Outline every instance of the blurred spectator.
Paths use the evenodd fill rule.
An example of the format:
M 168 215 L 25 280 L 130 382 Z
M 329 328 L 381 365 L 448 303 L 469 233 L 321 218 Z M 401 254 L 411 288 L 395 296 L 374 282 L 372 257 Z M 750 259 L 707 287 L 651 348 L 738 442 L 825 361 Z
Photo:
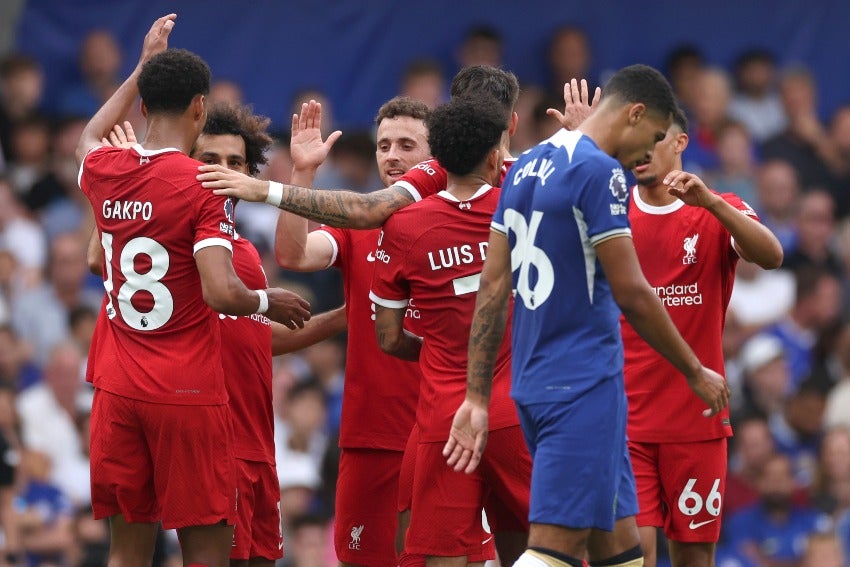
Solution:
M 94 30 L 87 34 L 81 44 L 79 56 L 79 67 L 81 82 L 65 88 L 59 106 L 60 115 L 72 115 L 93 116 L 100 107 L 113 93 L 121 82 L 120 72 L 123 57 L 118 43 L 112 34 L 105 30 Z
M 20 288 L 27 289 L 35 286 L 41 281 L 41 274 L 46 264 L 47 252 L 47 245 L 43 231 L 39 225 L 28 218 L 21 203 L 8 180 L 0 176 L 0 252 L 8 252 L 14 261 L 14 266 L 9 274 L 10 281 L 0 281 L 0 293 L 9 301 L 13 292 Z
M 0 61 L 0 146 L 2 146 L 4 161 L 8 162 L 12 159 L 11 146 L 11 135 L 14 128 L 19 122 L 35 113 L 40 104 L 44 88 L 44 77 L 41 67 L 36 60 L 24 55 L 12 54 Z
M 748 262 L 739 262 L 735 276 L 735 281 L 729 304 L 729 308 L 742 326 L 756 331 L 777 321 L 787 315 L 794 303 L 795 297 L 795 280 L 793 274 L 785 270 L 763 270 L 758 265 Z M 771 301 L 764 301 L 769 296 Z
M 835 534 L 831 533 L 813 533 L 807 540 L 804 553 L 799 567 L 846 567 L 845 556 L 839 541 Z
M 69 337 L 68 320 L 69 311 L 84 305 L 99 311 L 104 291 L 83 287 L 87 276 L 87 270 L 85 262 L 86 251 L 81 238 L 75 234 L 66 233 L 56 237 L 50 245 L 50 258 L 48 272 L 48 281 L 37 287 L 19 294 L 14 301 L 12 316 L 13 325 L 23 340 L 33 346 L 35 359 L 38 364 L 44 364 L 52 347 Z
M 76 503 L 90 503 L 89 464 L 84 452 L 88 444 L 82 439 L 77 427 L 79 397 L 91 388 L 81 380 L 80 373 L 82 358 L 77 346 L 72 343 L 61 343 L 53 349 L 45 369 L 43 382 L 32 386 L 20 394 L 17 403 L 17 408 L 21 421 L 21 434 L 24 445 L 29 449 L 36 450 L 47 456 L 52 465 L 48 475 L 52 482 Z
M 431 110 L 446 100 L 446 79 L 440 64 L 433 60 L 427 59 L 414 60 L 407 66 L 403 73 L 400 87 L 399 95 L 407 96 L 415 100 L 423 102 Z
M 595 79 L 589 75 L 592 57 L 588 38 L 586 32 L 577 25 L 566 25 L 556 29 L 552 34 L 549 44 L 548 59 L 550 75 L 549 91 L 553 97 L 563 100 L 563 85 L 573 79 L 586 79 L 589 84 Z M 597 85 L 591 85 L 592 88 Z
M 747 130 L 741 123 L 733 121 L 727 121 L 720 128 L 717 134 L 717 141 L 716 146 L 718 162 L 716 167 L 707 173 L 707 181 L 712 188 L 721 193 L 734 193 L 756 209 L 760 208 L 755 184 L 756 170 L 755 154 L 751 139 Z
M 743 123 L 756 141 L 761 142 L 781 132 L 786 126 L 785 112 L 776 85 L 776 67 L 774 57 L 769 51 L 762 49 L 753 49 L 740 55 L 734 66 L 734 73 L 736 85 L 736 91 L 730 104 L 729 113 L 732 118 Z
M 337 563 L 328 563 L 326 556 L 329 543 L 329 521 L 321 517 L 310 515 L 303 515 L 294 518 L 290 526 L 290 534 L 287 539 L 286 550 L 280 565 L 284 567 L 331 567 Z
M 70 500 L 50 481 L 50 458 L 44 454 L 27 448 L 22 454 L 21 469 L 23 480 L 23 487 L 15 502 L 17 521 L 20 530 L 22 547 L 26 558 L 26 565 L 33 567 L 41 567 L 45 565 L 66 565 L 70 562 L 72 550 L 75 544 L 73 535 L 73 510 Z
M 563 97 L 559 98 L 548 96 L 539 100 L 533 109 L 531 120 L 533 137 L 536 141 L 535 144 L 550 137 L 562 127 L 560 123 L 546 112 L 549 108 L 563 109 Z
M 356 131 L 343 134 L 331 149 L 328 162 L 328 167 L 322 166 L 318 171 L 314 185 L 318 187 L 343 189 L 366 193 L 382 187 L 382 183 L 379 176 L 375 162 L 376 145 L 372 134 L 365 131 Z
M 836 249 L 841 260 L 844 276 L 842 279 L 842 315 L 844 319 L 850 320 L 850 217 L 844 217 L 840 222 L 836 231 Z
M 808 488 L 813 482 L 816 475 L 819 448 L 821 439 L 825 399 L 824 394 L 818 386 L 811 381 L 805 381 L 785 400 L 784 411 L 780 414 L 775 414 L 769 417 L 769 425 L 777 451 L 789 457 L 792 467 L 796 486 Z
M 51 131 L 50 124 L 46 118 L 40 115 L 33 114 L 17 123 L 14 128 L 11 135 L 11 151 L 14 159 L 7 165 L 8 176 L 16 193 L 26 200 L 33 187 L 49 170 Z
M 778 338 L 782 343 L 784 352 L 787 359 L 791 376 L 791 386 L 793 391 L 812 371 L 814 349 L 820 335 L 834 325 L 840 313 L 841 288 L 838 279 L 829 272 L 805 266 L 796 272 L 796 296 L 794 305 L 786 317 L 765 329 L 764 333 Z
M 744 344 L 739 357 L 744 377 L 744 385 L 743 390 L 745 398 L 744 412 L 770 417 L 781 413 L 786 395 L 790 388 L 790 374 L 782 343 L 777 337 L 761 334 L 753 337 Z
M 19 338 L 11 326 L 7 325 L 0 325 L 0 383 L 9 384 L 18 391 L 22 390 L 42 380 L 42 373 L 33 363 L 30 357 L 30 350 Z
M 545 90 L 537 86 L 525 83 L 521 88 L 518 101 L 515 108 L 518 118 L 516 133 L 511 137 L 511 154 L 516 155 L 532 147 L 542 140 L 537 133 L 534 121 L 534 113 L 541 101 L 547 98 Z M 556 108 L 563 110 L 563 97 L 561 97 Z
M 683 153 L 682 157 L 685 169 L 689 171 L 703 171 L 716 169 L 718 165 L 717 142 L 718 133 L 728 119 L 728 109 L 731 98 L 731 82 L 726 72 L 718 68 L 708 68 L 700 71 L 696 78 L 697 83 L 692 104 L 691 131 L 691 141 Z
M 845 321 L 838 336 L 834 349 L 837 366 L 835 370 L 838 380 L 827 396 L 824 418 L 824 427 L 829 429 L 840 426 L 850 427 L 850 322 Z
M 729 517 L 741 508 L 749 506 L 757 502 L 758 498 L 758 492 L 756 488 L 756 482 L 764 465 L 774 453 L 774 444 L 766 420 L 756 415 L 751 415 L 735 422 L 734 440 L 731 448 L 726 483 L 725 498 L 723 504 L 723 515 L 724 519 Z
M 787 71 L 783 76 L 781 82 L 781 95 L 788 122 L 786 129 L 781 133 L 765 141 L 762 147 L 762 155 L 765 160 L 780 159 L 789 162 L 798 173 L 801 185 L 805 188 L 813 186 L 828 187 L 832 184 L 833 178 L 823 158 L 830 150 L 828 134 L 817 113 L 817 103 L 816 86 L 809 71 L 800 67 Z
M 793 249 L 786 251 L 782 268 L 797 270 L 803 267 L 811 267 L 831 272 L 837 277 L 841 277 L 844 273 L 842 262 L 832 248 L 835 235 L 834 201 L 828 192 L 821 190 L 810 190 L 799 198 L 796 220 L 797 230 L 797 237 L 796 244 Z
M 850 506 L 850 501 L 840 502 L 844 486 L 850 482 L 850 429 L 846 426 L 837 426 L 828 429 L 821 440 L 819 461 L 816 476 L 812 487 L 813 503 L 821 510 L 828 513 L 840 511 L 845 507 Z
M 760 501 L 731 515 L 724 528 L 730 543 L 738 552 L 756 565 L 789 566 L 797 565 L 803 555 L 807 538 L 813 533 L 829 529 L 829 519 L 812 508 L 794 505 L 793 498 L 795 488 L 790 461 L 783 455 L 773 455 L 764 464 L 756 482 Z
M 344 382 L 344 366 L 345 346 L 335 337 L 310 346 L 301 353 L 303 357 L 310 367 L 312 375 L 317 379 L 324 392 L 327 410 L 326 432 L 335 433 L 339 431 L 342 406 L 342 397 Z
M 792 250 L 796 244 L 797 230 L 795 219 L 797 203 L 800 193 L 799 178 L 792 165 L 785 161 L 778 159 L 765 161 L 759 170 L 757 178 L 757 212 L 763 224 L 773 231 L 786 251 Z
M 457 57 L 460 68 L 476 65 L 485 65 L 500 68 L 502 64 L 503 40 L 498 31 L 488 26 L 476 26 L 469 29 L 466 33 L 463 40 L 458 49 Z
M 665 67 L 672 86 L 679 102 L 689 118 L 693 116 L 693 110 L 696 102 L 699 86 L 698 78 L 704 68 L 705 62 L 703 54 L 697 46 L 689 44 L 682 44 L 672 49 L 667 55 Z
M 207 104 L 222 103 L 235 106 L 241 105 L 243 101 L 243 95 L 241 87 L 235 82 L 227 79 L 218 79 L 212 81 L 207 99 Z
M 850 212 L 850 104 L 845 104 L 837 109 L 833 114 L 829 130 L 829 136 L 831 143 L 831 155 L 827 156 L 827 162 L 835 179 L 834 183 L 830 189 L 836 201 L 837 213 L 839 217 L 847 216 Z
M 51 139 L 51 154 L 47 173 L 34 183 L 32 188 L 24 198 L 24 202 L 31 211 L 40 211 L 57 200 L 74 198 L 79 191 L 77 180 L 78 168 L 75 157 L 75 149 L 87 121 L 84 117 L 72 116 L 61 120 L 54 129 L 54 133 Z
M 0 535 L 0 550 L 4 557 L 20 558 L 21 546 L 16 514 L 13 508 L 13 501 L 15 493 L 17 472 L 20 460 L 21 450 L 20 442 L 17 435 L 18 422 L 15 407 L 15 389 L 13 384 L 0 378 Z M 5 561 L 11 563 L 21 563 L 19 561 Z M 0 345 L 0 353 L 2 353 L 2 345 Z

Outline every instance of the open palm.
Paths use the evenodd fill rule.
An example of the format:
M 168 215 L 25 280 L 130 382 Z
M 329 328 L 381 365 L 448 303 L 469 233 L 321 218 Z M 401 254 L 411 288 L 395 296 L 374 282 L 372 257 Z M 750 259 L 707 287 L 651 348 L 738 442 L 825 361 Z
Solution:
M 320 103 L 312 100 L 307 103 L 303 103 L 300 115 L 295 113 L 292 118 L 292 129 L 290 150 L 294 168 L 302 170 L 316 169 L 324 162 L 332 146 L 341 135 L 342 131 L 336 131 L 329 135 L 326 141 L 322 141 L 321 126 L 322 112 Z

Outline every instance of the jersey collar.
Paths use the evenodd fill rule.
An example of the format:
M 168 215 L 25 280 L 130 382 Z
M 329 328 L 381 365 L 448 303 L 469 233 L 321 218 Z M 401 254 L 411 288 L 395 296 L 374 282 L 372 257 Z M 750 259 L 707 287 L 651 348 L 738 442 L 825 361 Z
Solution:
M 148 157 L 164 153 L 171 152 L 180 152 L 180 150 L 176 148 L 171 147 L 154 150 L 148 150 L 143 147 L 138 143 L 132 146 L 133 149 L 142 156 Z
M 677 199 L 672 203 L 662 206 L 656 206 L 648 204 L 641 199 L 637 185 L 632 187 L 632 193 L 634 197 L 634 201 L 639 210 L 648 214 L 659 215 L 669 214 L 677 211 L 685 205 L 684 201 Z
M 493 187 L 488 184 L 484 184 L 469 198 L 463 201 L 471 201 L 483 195 L 489 191 Z M 445 190 L 438 192 L 438 195 L 447 200 L 455 202 L 461 202 L 457 197 Z

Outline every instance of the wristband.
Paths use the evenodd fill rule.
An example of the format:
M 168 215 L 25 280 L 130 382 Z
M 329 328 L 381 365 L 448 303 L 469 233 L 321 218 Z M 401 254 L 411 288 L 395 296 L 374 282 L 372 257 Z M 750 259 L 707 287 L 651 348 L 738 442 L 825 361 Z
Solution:
M 268 302 L 268 298 L 267 294 L 265 290 L 257 289 L 259 290 L 255 290 L 259 298 L 259 305 L 255 313 L 258 314 L 263 314 L 267 311 L 269 306 Z
M 266 203 L 279 207 L 282 201 L 283 195 L 283 186 L 280 182 L 269 181 L 269 187 L 268 194 L 265 200 Z

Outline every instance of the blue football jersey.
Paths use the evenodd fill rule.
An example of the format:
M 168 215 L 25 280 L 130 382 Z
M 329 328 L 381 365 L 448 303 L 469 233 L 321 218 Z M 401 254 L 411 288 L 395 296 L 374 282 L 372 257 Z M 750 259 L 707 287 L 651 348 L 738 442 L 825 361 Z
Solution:
M 492 229 L 507 235 L 511 249 L 511 264 L 515 297 L 512 344 L 512 396 L 519 404 L 573 399 L 601 381 L 621 374 L 623 366 L 623 351 L 619 325 L 619 311 L 596 256 L 594 246 L 610 238 L 631 235 L 627 214 L 629 191 L 624 173 L 618 162 L 600 150 L 593 140 L 577 131 L 561 131 L 524 153 L 512 167 L 504 181 L 500 200 L 492 222 Z

